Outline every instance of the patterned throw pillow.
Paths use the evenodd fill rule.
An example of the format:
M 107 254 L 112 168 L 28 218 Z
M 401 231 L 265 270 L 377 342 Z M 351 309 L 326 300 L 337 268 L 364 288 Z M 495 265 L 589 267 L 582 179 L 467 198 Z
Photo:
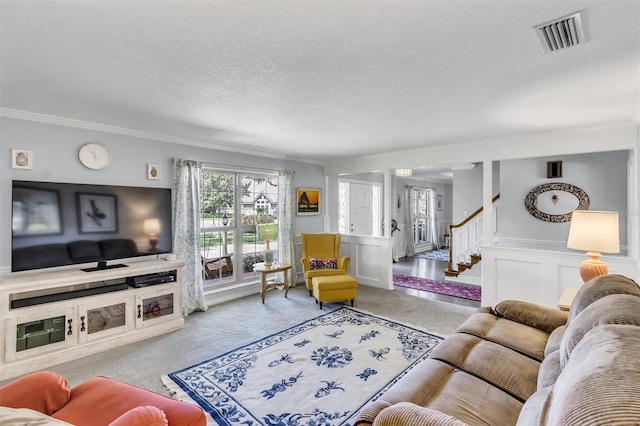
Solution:
M 310 268 L 311 270 L 316 269 L 337 269 L 337 260 L 336 258 L 326 259 L 317 259 L 311 258 L 310 261 Z

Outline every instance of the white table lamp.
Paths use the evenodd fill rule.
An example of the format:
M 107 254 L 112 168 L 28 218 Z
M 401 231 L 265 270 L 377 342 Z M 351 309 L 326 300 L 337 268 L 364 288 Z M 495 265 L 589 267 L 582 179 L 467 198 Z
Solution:
M 597 276 L 608 274 L 608 267 L 600 258 L 601 253 L 620 253 L 619 234 L 619 216 L 617 212 L 603 211 L 577 210 L 572 213 L 572 217 L 568 240 L 567 247 L 578 250 L 587 251 L 588 258 L 581 263 L 580 270 L 580 274 L 584 283 Z

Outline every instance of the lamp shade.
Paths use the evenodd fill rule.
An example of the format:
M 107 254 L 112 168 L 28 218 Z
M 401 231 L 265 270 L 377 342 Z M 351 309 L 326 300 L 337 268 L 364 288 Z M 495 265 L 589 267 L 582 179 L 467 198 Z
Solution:
M 619 216 L 617 212 L 605 211 L 577 210 L 572 213 L 571 225 L 568 238 L 567 247 L 573 249 L 591 252 L 608 253 L 620 253 L 619 236 Z
M 160 220 L 158 219 L 147 219 L 143 221 L 144 230 L 145 234 L 156 234 L 160 232 Z

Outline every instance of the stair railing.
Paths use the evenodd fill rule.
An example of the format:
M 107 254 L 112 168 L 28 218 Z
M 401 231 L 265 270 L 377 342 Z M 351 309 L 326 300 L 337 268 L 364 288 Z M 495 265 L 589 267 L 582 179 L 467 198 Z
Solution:
M 455 270 L 453 269 L 454 249 L 454 241 L 456 240 L 454 237 L 454 230 L 462 228 L 483 212 L 483 207 L 480 207 L 469 216 L 461 222 L 457 224 L 449 224 L 449 259 L 447 267 L 447 270 L 445 270 L 445 274 L 449 276 L 456 276 L 462 271 Z M 471 255 L 472 259 L 472 263 L 477 263 L 479 260 L 479 256 L 475 253 Z M 492 198 L 492 204 L 496 202 L 500 197 L 499 193 Z M 471 267 L 471 265 L 467 265 L 467 267 Z

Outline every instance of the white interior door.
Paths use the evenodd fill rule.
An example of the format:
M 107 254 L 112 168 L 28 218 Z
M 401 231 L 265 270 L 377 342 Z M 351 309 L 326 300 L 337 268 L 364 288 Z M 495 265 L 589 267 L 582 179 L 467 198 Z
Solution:
M 349 190 L 349 234 L 373 235 L 372 198 L 372 189 L 371 185 L 351 183 Z

